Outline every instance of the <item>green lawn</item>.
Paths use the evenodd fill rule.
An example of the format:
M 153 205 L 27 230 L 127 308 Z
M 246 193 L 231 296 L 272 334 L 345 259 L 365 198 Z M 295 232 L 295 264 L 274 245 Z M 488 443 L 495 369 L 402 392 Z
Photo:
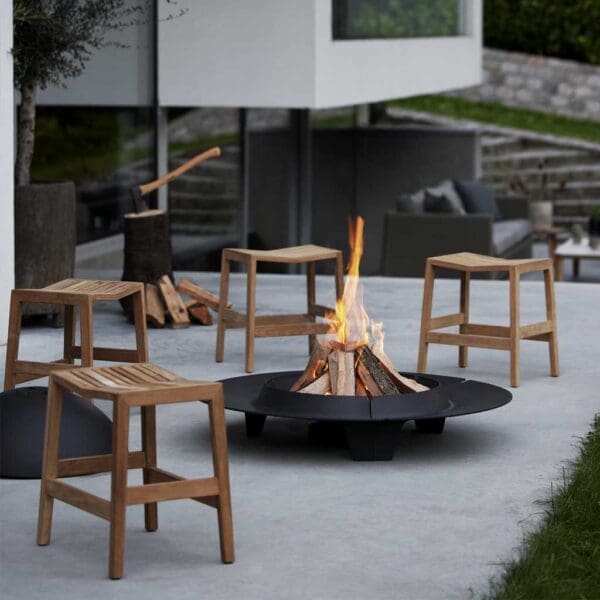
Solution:
M 521 558 L 508 566 L 502 580 L 493 586 L 485 600 L 600 600 L 600 415 L 596 415 L 593 429 L 581 444 L 581 452 L 573 467 L 573 471 L 557 489 L 553 489 L 551 499 L 546 503 L 546 514 L 542 526 L 527 538 Z
M 390 105 L 402 108 L 438 114 L 460 119 L 467 119 L 497 125 L 529 130 L 540 133 L 571 137 L 600 143 L 600 122 L 574 119 L 526 109 L 508 107 L 498 103 L 477 102 L 443 95 L 427 95 L 393 101 Z

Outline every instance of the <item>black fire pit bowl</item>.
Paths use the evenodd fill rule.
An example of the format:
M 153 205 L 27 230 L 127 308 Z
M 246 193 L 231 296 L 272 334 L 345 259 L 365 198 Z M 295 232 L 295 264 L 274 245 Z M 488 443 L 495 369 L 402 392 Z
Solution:
M 402 373 L 431 388 L 425 392 L 380 396 L 369 401 L 366 397 L 307 394 L 289 391 L 302 372 L 286 372 L 243 376 L 224 381 L 226 408 L 245 412 L 247 437 L 255 437 L 261 434 L 267 416 L 302 419 L 323 424 L 335 424 L 336 428 L 343 427 L 351 456 L 355 460 L 392 460 L 398 434 L 404 423 L 411 420 L 415 421 L 417 431 L 424 433 L 443 433 L 446 417 L 456 416 L 484 411 L 499 407 L 509 402 L 513 396 L 507 390 L 489 384 L 452 377 L 424 374 Z

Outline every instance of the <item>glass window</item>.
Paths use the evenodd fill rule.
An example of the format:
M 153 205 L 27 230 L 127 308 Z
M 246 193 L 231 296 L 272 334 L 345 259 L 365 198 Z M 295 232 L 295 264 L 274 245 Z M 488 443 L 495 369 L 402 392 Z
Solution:
M 339 40 L 387 38 L 444 37 L 463 35 L 462 16 L 465 0 L 333 0 L 333 38 Z
M 122 231 L 123 223 L 122 215 L 133 210 L 128 188 L 154 179 L 154 126 L 152 110 L 148 108 L 49 106 L 38 106 L 34 159 L 32 167 L 32 180 L 58 179 L 74 181 L 77 189 L 77 242 L 81 243 L 105 237 Z

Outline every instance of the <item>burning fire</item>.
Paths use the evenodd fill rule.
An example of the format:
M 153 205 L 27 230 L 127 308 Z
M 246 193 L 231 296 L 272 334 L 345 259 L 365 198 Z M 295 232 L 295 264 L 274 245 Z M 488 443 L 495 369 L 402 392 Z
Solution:
M 337 300 L 335 313 L 331 313 L 325 317 L 330 320 L 332 325 L 331 332 L 336 334 L 336 341 L 346 347 L 351 344 L 354 348 L 370 344 L 374 351 L 383 350 L 383 325 L 371 320 L 365 309 L 363 300 L 364 296 L 362 283 L 360 281 L 359 270 L 364 248 L 364 219 L 359 216 L 355 219 L 349 218 L 349 244 L 351 253 L 346 275 L 342 298 Z

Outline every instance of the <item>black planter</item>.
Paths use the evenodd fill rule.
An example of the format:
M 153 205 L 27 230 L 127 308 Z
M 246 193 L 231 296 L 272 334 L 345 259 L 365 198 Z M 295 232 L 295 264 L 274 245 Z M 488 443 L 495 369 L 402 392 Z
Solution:
M 590 218 L 588 226 L 588 231 L 590 239 L 593 237 L 600 238 L 600 219 L 596 218 Z
M 76 236 L 76 201 L 75 186 L 73 182 L 42 182 L 15 187 L 15 288 L 40 288 L 65 278 L 72 277 L 74 272 Z M 47 305 L 25 305 L 23 315 L 55 313 L 57 309 Z

